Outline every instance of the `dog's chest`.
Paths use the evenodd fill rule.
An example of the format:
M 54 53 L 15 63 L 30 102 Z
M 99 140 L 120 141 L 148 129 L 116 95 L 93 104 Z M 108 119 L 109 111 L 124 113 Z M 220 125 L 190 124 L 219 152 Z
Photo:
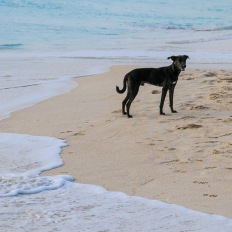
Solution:
M 176 85 L 178 80 L 178 75 L 170 75 L 169 80 L 168 78 L 167 85 L 169 86 Z
M 169 80 L 168 85 L 175 85 L 177 82 L 177 80 Z

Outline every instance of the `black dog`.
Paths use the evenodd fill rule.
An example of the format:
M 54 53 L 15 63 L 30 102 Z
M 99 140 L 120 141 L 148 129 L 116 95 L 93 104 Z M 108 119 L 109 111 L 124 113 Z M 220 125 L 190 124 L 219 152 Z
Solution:
M 153 84 L 151 85 L 159 86 L 163 87 L 162 92 L 160 106 L 160 115 L 166 115 L 163 111 L 163 107 L 166 95 L 169 89 L 170 108 L 172 113 L 178 113 L 173 108 L 173 96 L 175 87 L 177 83 L 180 72 L 185 70 L 186 66 L 186 61 L 189 57 L 186 55 L 182 55 L 180 56 L 171 56 L 166 59 L 172 59 L 173 63 L 170 66 L 157 68 L 143 68 L 135 69 L 125 75 L 123 83 L 123 88 L 121 91 L 117 85 L 116 87 L 116 91 L 121 94 L 126 91 L 126 83 L 128 86 L 128 90 L 126 98 L 122 101 L 122 113 L 127 114 L 128 118 L 132 117 L 129 112 L 131 104 L 135 98 L 139 90 L 140 85 L 144 85 L 144 83 Z M 127 112 L 124 110 L 126 105 Z

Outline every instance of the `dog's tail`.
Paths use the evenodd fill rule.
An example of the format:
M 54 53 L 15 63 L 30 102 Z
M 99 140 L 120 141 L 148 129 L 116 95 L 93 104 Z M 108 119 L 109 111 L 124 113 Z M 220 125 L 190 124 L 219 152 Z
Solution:
M 116 91 L 120 94 L 124 93 L 126 90 L 128 78 L 129 75 L 128 74 L 124 77 L 123 84 L 123 89 L 120 90 L 118 86 L 116 86 Z

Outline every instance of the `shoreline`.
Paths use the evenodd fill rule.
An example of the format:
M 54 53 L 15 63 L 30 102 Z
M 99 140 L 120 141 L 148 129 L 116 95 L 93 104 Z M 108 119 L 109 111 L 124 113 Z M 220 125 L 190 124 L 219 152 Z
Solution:
M 175 92 L 174 105 L 179 114 L 171 114 L 168 105 L 168 95 L 165 101 L 164 109 L 166 116 L 159 116 L 159 105 L 161 88 L 149 85 L 141 87 L 138 95 L 132 104 L 131 111 L 134 118 L 130 120 L 121 115 L 121 102 L 125 96 L 116 93 L 115 86 L 121 86 L 124 75 L 135 67 L 131 66 L 113 66 L 109 72 L 98 75 L 81 77 L 76 80 L 79 86 L 67 93 L 53 97 L 29 108 L 12 113 L 11 117 L 0 122 L 0 128 L 2 132 L 15 133 L 24 133 L 33 135 L 50 136 L 65 139 L 70 146 L 63 148 L 62 157 L 65 164 L 61 167 L 42 174 L 49 175 L 67 174 L 76 178 L 76 182 L 101 186 L 111 191 L 118 191 L 133 195 L 140 196 L 182 206 L 206 213 L 221 215 L 232 218 L 232 191 L 228 187 L 232 179 L 230 162 L 232 158 L 231 154 L 232 148 L 230 143 L 232 136 L 229 129 L 232 121 L 232 115 L 230 111 L 232 102 L 232 87 L 230 87 L 232 71 L 219 69 L 210 70 L 204 69 L 187 69 L 181 73 Z M 151 93 L 153 89 L 158 90 L 158 94 Z

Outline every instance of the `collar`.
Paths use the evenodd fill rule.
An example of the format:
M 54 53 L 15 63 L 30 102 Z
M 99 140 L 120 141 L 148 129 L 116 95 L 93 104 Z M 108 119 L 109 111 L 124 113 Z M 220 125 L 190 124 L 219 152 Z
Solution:
M 180 70 L 176 67 L 174 61 L 171 66 L 171 68 L 174 73 L 175 74 L 179 75 L 181 71 L 182 70 Z

